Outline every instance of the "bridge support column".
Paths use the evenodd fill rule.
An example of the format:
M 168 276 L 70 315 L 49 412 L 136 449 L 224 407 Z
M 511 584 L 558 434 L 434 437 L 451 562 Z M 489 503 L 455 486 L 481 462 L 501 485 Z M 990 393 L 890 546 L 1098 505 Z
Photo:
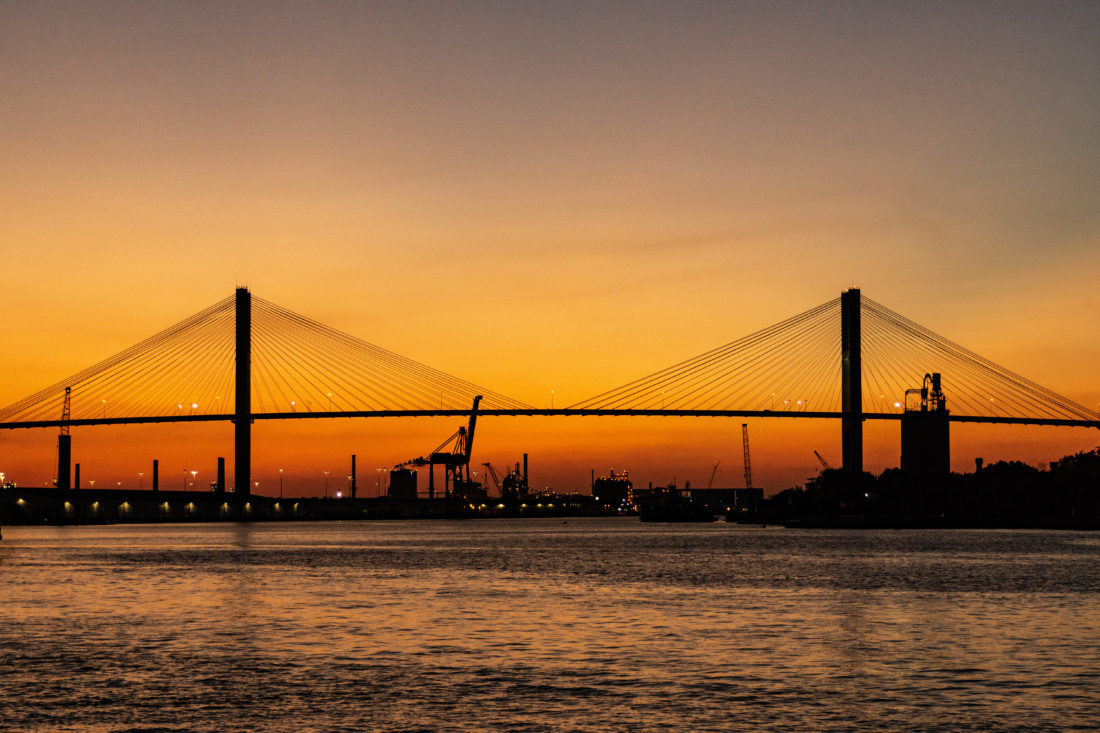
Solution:
M 235 324 L 236 345 L 235 354 L 235 365 L 234 468 L 235 492 L 246 497 L 250 495 L 251 481 L 250 458 L 251 446 L 250 363 L 251 341 L 251 295 L 247 288 L 237 288 L 236 293 Z
M 842 455 L 844 472 L 851 474 L 860 474 L 863 470 L 863 453 L 861 371 L 861 341 L 860 290 L 853 288 L 841 294 L 842 367 Z
M 71 435 L 67 434 L 60 434 L 58 437 L 58 459 L 56 489 L 69 490 L 71 486 Z

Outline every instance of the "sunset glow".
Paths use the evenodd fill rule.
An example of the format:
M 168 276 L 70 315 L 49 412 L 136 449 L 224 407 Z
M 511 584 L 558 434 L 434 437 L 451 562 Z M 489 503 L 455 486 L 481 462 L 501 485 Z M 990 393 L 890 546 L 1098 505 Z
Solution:
M 730 342 L 837 297 L 848 287 L 1099 413 L 1100 221 L 1100 13 L 1094 3 L 963 5 L 706 3 L 564 4 L 330 3 L 6 3 L 0 6 L 0 93 L 4 97 L 0 235 L 4 264 L 0 408 L 72 375 L 233 294 L 235 287 L 385 349 L 538 408 L 570 405 Z M 742 486 L 741 419 L 496 417 L 479 422 L 474 461 L 507 466 L 530 454 L 532 486 L 587 491 L 591 473 L 628 469 L 637 483 L 706 485 L 717 462 L 716 486 Z M 255 422 L 252 472 L 262 494 L 307 495 L 340 489 L 354 453 L 369 496 L 378 469 L 427 453 L 456 430 L 463 419 L 401 418 Z M 158 458 L 164 485 L 210 482 L 219 455 L 232 462 L 233 426 L 222 424 L 74 428 L 74 455 L 85 482 L 136 488 Z M 754 477 L 769 494 L 801 482 L 821 469 L 813 450 L 840 464 L 840 421 L 749 419 Z M 1045 462 L 1100 444 L 1092 428 L 952 426 L 952 468 L 971 471 L 975 458 Z M 56 471 L 56 429 L 0 431 L 0 471 L 20 484 L 41 485 Z M 876 472 L 898 463 L 898 424 L 866 423 L 866 468 Z M 180 412 L 217 412 L 216 405 L 180 394 Z

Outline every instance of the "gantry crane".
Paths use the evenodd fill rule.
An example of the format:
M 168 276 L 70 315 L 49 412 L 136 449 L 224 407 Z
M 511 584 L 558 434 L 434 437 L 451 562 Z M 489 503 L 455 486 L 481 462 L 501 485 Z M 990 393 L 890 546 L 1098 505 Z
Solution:
M 419 457 L 397 464 L 394 468 L 404 468 L 408 466 L 429 466 L 429 498 L 434 498 L 434 465 L 443 465 L 445 470 L 444 485 L 446 499 L 455 498 L 464 501 L 469 499 L 474 486 L 471 478 L 470 463 L 479 404 L 483 396 L 477 395 L 474 399 L 468 426 L 462 426 L 451 436 L 426 457 Z

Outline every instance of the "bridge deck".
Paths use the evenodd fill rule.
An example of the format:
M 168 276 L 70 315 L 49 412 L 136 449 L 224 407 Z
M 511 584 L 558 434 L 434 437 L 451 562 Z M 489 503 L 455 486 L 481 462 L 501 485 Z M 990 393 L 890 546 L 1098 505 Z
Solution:
M 713 417 L 828 419 L 840 419 L 844 415 L 840 412 L 724 410 L 640 409 L 580 409 L 568 408 L 546 409 L 524 408 L 520 409 L 494 409 L 478 410 L 479 417 L 502 416 L 563 416 L 586 417 L 606 416 L 627 417 Z M 107 425 L 194 422 L 230 422 L 234 420 L 234 414 L 151 416 L 15 422 L 0 422 L 0 429 L 42 428 L 59 427 L 65 424 L 71 427 Z M 471 409 L 441 409 L 435 410 L 316 411 L 283 412 L 275 413 L 252 413 L 252 420 L 261 420 L 398 417 L 465 417 L 471 414 Z M 1100 420 L 1084 420 L 948 414 L 950 422 L 1081 427 L 1100 428 Z M 901 420 L 902 413 L 865 413 L 861 414 L 864 420 Z

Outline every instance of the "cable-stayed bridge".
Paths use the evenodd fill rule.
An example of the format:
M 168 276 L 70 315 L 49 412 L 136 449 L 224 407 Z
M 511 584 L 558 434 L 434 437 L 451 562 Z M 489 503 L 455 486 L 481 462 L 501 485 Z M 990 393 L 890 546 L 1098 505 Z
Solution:
M 59 427 L 65 439 L 71 426 L 230 420 L 235 424 L 235 475 L 237 487 L 249 487 L 252 421 L 344 417 L 449 416 L 471 414 L 475 396 L 482 396 L 477 415 L 781 417 L 841 419 L 845 468 L 862 470 L 862 422 L 868 419 L 902 419 L 926 374 L 939 374 L 950 410 L 943 415 L 949 421 L 1100 427 L 1097 415 L 1082 405 L 990 361 L 852 290 L 815 308 L 657 372 L 560 409 L 540 409 L 383 349 L 255 296 L 244 290 L 101 362 L 0 410 L 0 429 Z

